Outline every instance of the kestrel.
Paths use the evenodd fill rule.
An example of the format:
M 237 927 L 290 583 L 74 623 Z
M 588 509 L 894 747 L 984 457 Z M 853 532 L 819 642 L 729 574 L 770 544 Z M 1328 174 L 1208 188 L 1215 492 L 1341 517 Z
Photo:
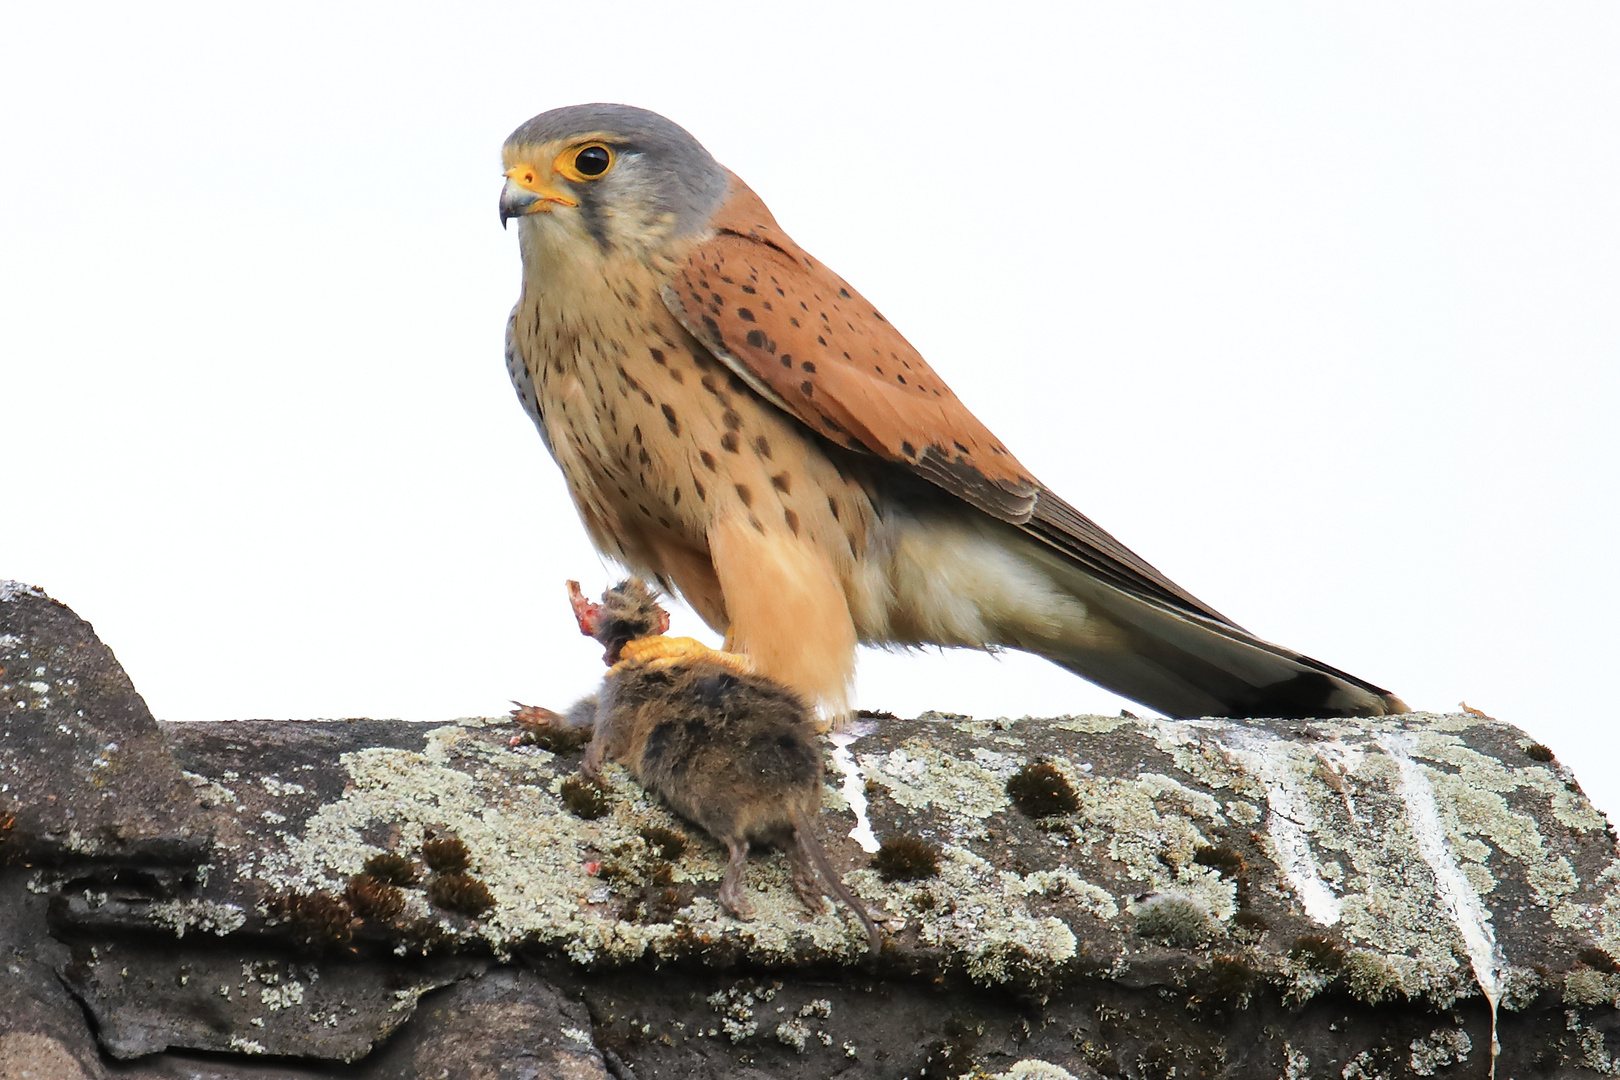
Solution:
M 1181 588 L 1041 484 L 965 406 L 896 329 L 856 291 L 787 236 L 755 193 L 678 125 L 652 112 L 624 105 L 590 104 L 550 110 L 521 125 L 505 142 L 501 219 L 518 221 L 524 281 L 507 329 L 507 364 L 519 396 L 564 475 L 587 532 L 603 554 L 677 592 L 761 672 L 795 688 L 836 718 L 846 710 L 857 645 L 1008 647 L 1034 652 L 1106 688 L 1172 716 L 1329 717 L 1405 712 L 1405 704 L 1381 688 L 1251 634 Z

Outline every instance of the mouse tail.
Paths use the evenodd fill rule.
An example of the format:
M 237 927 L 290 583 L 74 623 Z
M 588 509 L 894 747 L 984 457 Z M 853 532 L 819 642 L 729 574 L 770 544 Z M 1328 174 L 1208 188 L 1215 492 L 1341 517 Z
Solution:
M 866 907 L 844 883 L 831 865 L 813 830 L 813 825 L 808 816 L 801 811 L 794 813 L 795 839 L 801 853 L 813 866 L 831 893 L 844 903 L 859 919 L 868 936 L 869 956 L 875 958 L 881 953 L 882 934 Z

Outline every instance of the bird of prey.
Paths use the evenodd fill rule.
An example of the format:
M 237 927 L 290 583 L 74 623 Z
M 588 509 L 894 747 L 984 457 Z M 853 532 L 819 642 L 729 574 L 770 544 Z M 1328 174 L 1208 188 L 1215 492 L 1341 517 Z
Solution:
M 1249 633 L 1181 588 L 1039 482 L 971 412 L 877 308 L 785 234 L 757 195 L 680 126 L 653 112 L 617 104 L 585 104 L 547 111 L 518 127 L 504 144 L 500 219 L 518 221 L 523 286 L 507 328 L 507 364 L 519 397 L 561 470 L 590 538 L 606 556 L 678 593 L 762 673 L 789 684 L 835 719 L 846 714 L 857 645 L 1008 647 L 1034 652 L 1114 692 L 1175 717 L 1328 717 L 1404 713 L 1404 703 L 1381 688 Z

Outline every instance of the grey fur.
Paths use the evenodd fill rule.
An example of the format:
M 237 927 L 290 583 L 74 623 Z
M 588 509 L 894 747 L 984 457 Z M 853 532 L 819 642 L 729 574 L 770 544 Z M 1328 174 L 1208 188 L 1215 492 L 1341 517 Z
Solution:
M 725 198 L 729 182 L 728 173 L 688 131 L 657 113 L 623 104 L 597 103 L 561 107 L 538 115 L 518 127 L 507 140 L 507 146 L 537 145 L 600 132 L 621 158 L 620 171 L 634 171 L 651 184 L 650 201 L 657 212 L 674 214 L 674 237 L 703 229 Z

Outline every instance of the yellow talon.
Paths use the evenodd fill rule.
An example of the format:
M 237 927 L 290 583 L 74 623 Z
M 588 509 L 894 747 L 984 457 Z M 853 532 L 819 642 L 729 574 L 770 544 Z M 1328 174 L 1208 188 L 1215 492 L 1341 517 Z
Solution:
M 712 649 L 698 640 L 688 637 L 673 637 L 660 635 L 633 640 L 625 644 L 621 650 L 619 662 L 609 669 L 609 676 L 628 666 L 647 666 L 658 669 L 693 660 L 703 660 L 719 664 L 741 674 L 752 674 L 755 668 L 745 655 Z

